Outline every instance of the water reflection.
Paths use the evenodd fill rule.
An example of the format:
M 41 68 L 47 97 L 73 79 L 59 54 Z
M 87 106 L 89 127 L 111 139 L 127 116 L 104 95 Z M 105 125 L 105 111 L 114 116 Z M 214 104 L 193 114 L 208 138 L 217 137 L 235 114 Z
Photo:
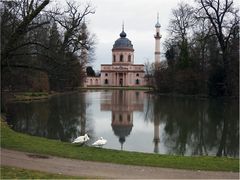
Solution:
M 8 112 L 7 115 L 8 123 L 17 131 L 39 136 L 71 142 L 74 138 L 87 132 L 91 138 L 90 145 L 97 137 L 104 136 L 108 141 L 106 148 L 165 154 L 190 155 L 210 155 L 238 157 L 239 149 L 239 119 L 238 102 L 234 101 L 220 100 L 206 100 L 182 97 L 167 97 L 148 94 L 141 91 L 127 91 L 116 90 L 112 91 L 90 91 L 83 93 L 78 93 L 56 96 L 45 101 L 26 103 L 16 103 L 8 104 L 7 108 Z
M 121 145 L 121 150 L 123 149 L 123 145 L 126 140 L 126 137 L 129 136 L 132 130 L 133 124 L 133 112 L 135 111 L 139 111 L 143 112 L 143 105 L 144 92 L 142 91 L 133 91 L 115 90 L 117 91 L 113 91 L 110 98 L 103 93 L 101 95 L 103 100 L 101 103 L 101 111 L 110 111 L 111 113 L 111 123 L 112 129 L 115 135 L 119 137 L 119 141 Z
M 63 141 L 72 141 L 76 137 L 80 135 L 84 135 L 86 132 L 86 127 L 90 131 L 89 125 L 86 121 L 86 109 L 88 104 L 85 100 L 85 94 L 80 94 L 73 93 L 75 94 L 69 94 L 67 95 L 54 97 L 48 100 L 28 103 L 17 103 L 9 104 L 7 110 L 8 110 L 7 117 L 8 123 L 12 125 L 13 129 L 19 132 L 27 133 L 32 135 L 50 138 L 51 139 L 57 139 Z
M 181 98 L 165 97 L 161 96 L 152 98 L 152 103 L 150 109 L 147 113 L 147 117 L 150 116 L 150 119 L 154 121 L 154 125 L 160 122 L 164 124 L 164 133 L 162 139 L 167 150 L 168 154 L 193 155 L 212 155 L 223 156 L 221 155 L 237 157 L 238 156 L 239 144 L 239 123 L 238 119 L 239 115 L 238 106 L 237 102 L 218 100 L 204 100 L 188 98 Z

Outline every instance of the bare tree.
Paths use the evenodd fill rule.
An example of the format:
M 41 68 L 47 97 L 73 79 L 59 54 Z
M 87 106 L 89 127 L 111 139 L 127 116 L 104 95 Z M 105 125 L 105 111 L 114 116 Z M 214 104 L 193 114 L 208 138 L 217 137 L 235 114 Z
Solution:
M 54 81 L 57 82 L 56 89 L 64 90 L 64 87 L 74 87 L 79 86 L 84 76 L 84 66 L 89 60 L 89 55 L 94 51 L 94 39 L 88 31 L 85 21 L 87 15 L 94 13 L 94 10 L 89 3 L 85 6 L 76 4 L 75 1 L 67 2 L 67 8 L 61 12 L 59 8 L 54 9 L 46 8 L 50 1 L 51 0 L 18 0 L 14 1 L 4 1 L 1 11 L 2 18 L 1 25 L 2 38 L 1 39 L 1 51 L 2 59 L 1 64 L 6 76 L 12 77 L 11 83 L 13 83 L 19 79 L 19 74 L 25 73 L 27 77 L 31 77 L 34 75 L 28 75 L 36 71 L 44 71 L 50 80 L 51 88 Z M 6 88 L 9 85 L 6 77 L 6 82 Z M 19 82 L 24 82 L 21 77 Z M 51 29 L 51 25 L 55 25 Z
M 184 3 L 180 3 L 177 8 L 172 10 L 172 13 L 173 17 L 170 21 L 169 30 L 172 36 L 172 42 L 177 45 L 180 51 L 179 52 L 179 56 L 178 60 L 177 65 L 182 68 L 186 68 L 190 65 L 189 52 L 189 43 L 192 31 L 191 31 L 194 24 L 195 19 L 194 18 L 194 8 L 189 5 Z
M 58 16 L 53 16 L 54 20 L 59 23 L 63 30 L 63 41 L 61 49 L 63 51 L 67 51 L 73 54 L 74 53 L 78 51 L 83 47 L 84 47 L 89 50 L 90 43 L 93 43 L 89 41 L 86 40 L 88 40 L 86 36 L 88 35 L 84 26 L 86 26 L 85 22 L 84 21 L 87 15 L 96 13 L 95 12 L 95 11 L 90 4 L 87 4 L 82 10 L 80 6 L 73 1 L 69 1 L 68 3 L 67 1 L 67 9 Z
M 224 82 L 227 89 L 229 89 L 228 76 L 229 71 L 230 73 L 230 69 L 229 54 L 229 50 L 230 40 L 233 35 L 235 30 L 239 23 L 238 9 L 234 8 L 233 0 L 198 0 L 198 2 L 201 6 L 199 10 L 200 11 L 204 11 L 205 16 L 201 16 L 201 18 L 208 19 L 210 22 L 214 30 L 214 34 L 217 38 L 220 46 L 222 56 L 224 67 L 224 72 L 225 82 Z M 227 95 L 229 94 L 224 94 Z
M 2 62 L 5 62 L 8 57 L 9 59 L 12 55 L 11 53 L 24 46 L 26 46 L 30 44 L 34 44 L 34 42 L 20 43 L 16 43 L 25 35 L 30 31 L 35 29 L 43 25 L 48 23 L 48 21 L 46 21 L 39 23 L 34 22 L 34 19 L 36 19 L 42 10 L 49 4 L 49 0 L 19 0 L 15 1 L 4 1 L 3 4 L 4 8 L 3 12 L 9 14 L 9 16 L 8 17 L 4 16 L 8 19 L 3 19 L 2 23 L 1 24 L 1 28 L 5 28 L 4 23 L 7 23 L 8 27 L 10 22 L 11 23 L 12 32 L 8 35 L 8 39 L 6 40 L 2 50 Z M 9 19 L 7 18 L 12 18 L 10 17 L 14 17 L 14 20 Z
M 148 59 L 147 60 L 144 64 L 145 70 L 145 76 L 147 80 L 147 85 L 149 88 L 149 90 L 152 86 L 153 88 L 154 82 L 154 63 L 150 63 Z
M 194 9 L 190 5 L 183 3 L 178 4 L 178 9 L 173 9 L 172 12 L 173 17 L 170 21 L 169 30 L 174 36 L 176 39 L 176 36 L 179 41 L 179 39 L 182 41 L 186 40 L 187 38 L 188 33 L 190 33 L 190 28 L 193 26 L 194 22 L 193 13 L 194 15 Z

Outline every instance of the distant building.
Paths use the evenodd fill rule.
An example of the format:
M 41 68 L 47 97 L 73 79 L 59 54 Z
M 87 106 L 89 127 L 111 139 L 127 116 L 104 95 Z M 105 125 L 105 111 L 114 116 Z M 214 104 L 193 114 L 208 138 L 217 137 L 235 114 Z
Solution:
M 122 31 L 119 38 L 115 42 L 112 49 L 112 64 L 101 64 L 101 68 L 100 77 L 87 77 L 85 81 L 85 86 L 146 86 L 148 81 L 145 77 L 144 64 L 134 64 L 134 49 L 131 41 L 126 37 L 127 35 L 124 30 L 124 25 Z M 155 45 L 155 62 L 159 64 L 160 58 L 160 37 L 161 39 L 160 31 L 159 16 L 157 22 L 156 26 Z
M 117 39 L 114 44 L 112 50 L 112 64 L 102 64 L 101 67 L 101 84 L 105 86 L 143 86 L 145 85 L 145 81 L 144 76 L 145 76 L 144 69 L 144 65 L 142 64 L 134 64 L 134 51 L 133 46 L 131 42 L 128 38 L 126 38 L 127 34 L 124 31 L 124 26 L 120 34 L 120 38 Z
M 131 42 L 128 38 L 126 38 L 127 34 L 124 31 L 124 26 L 120 34 L 120 38 L 117 39 L 114 44 L 112 50 L 112 64 L 102 64 L 101 67 L 101 73 L 100 77 L 87 77 L 86 81 L 86 85 L 89 86 L 142 86 L 146 85 L 145 79 L 144 66 L 143 64 L 134 64 L 134 51 L 133 46 Z

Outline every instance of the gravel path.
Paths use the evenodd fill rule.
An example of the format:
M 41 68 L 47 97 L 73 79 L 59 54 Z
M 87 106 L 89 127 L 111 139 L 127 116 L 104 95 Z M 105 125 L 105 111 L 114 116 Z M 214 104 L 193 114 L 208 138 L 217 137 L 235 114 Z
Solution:
M 29 153 L 10 150 L 5 149 L 1 149 L 1 165 L 13 166 L 27 169 L 36 170 L 53 173 L 60 174 L 78 176 L 92 177 L 103 178 L 113 178 L 120 179 L 118 178 L 139 179 L 196 179 L 239 179 L 239 173 L 225 172 L 201 171 L 181 170 L 165 168 L 161 168 L 141 166 L 120 165 L 118 164 L 106 163 L 94 162 L 78 160 L 62 158 L 51 156 L 46 156 Z

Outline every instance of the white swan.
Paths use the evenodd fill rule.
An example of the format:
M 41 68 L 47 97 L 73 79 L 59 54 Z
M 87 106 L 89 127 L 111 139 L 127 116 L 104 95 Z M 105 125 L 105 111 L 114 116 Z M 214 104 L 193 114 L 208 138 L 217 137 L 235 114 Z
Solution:
M 84 136 L 80 136 L 75 139 L 74 140 L 72 143 L 77 143 L 82 144 L 88 141 L 89 139 L 88 135 L 86 133 Z
M 99 139 L 91 145 L 101 147 L 107 143 L 107 140 L 105 139 L 102 138 L 104 137 L 100 137 L 100 139 Z

